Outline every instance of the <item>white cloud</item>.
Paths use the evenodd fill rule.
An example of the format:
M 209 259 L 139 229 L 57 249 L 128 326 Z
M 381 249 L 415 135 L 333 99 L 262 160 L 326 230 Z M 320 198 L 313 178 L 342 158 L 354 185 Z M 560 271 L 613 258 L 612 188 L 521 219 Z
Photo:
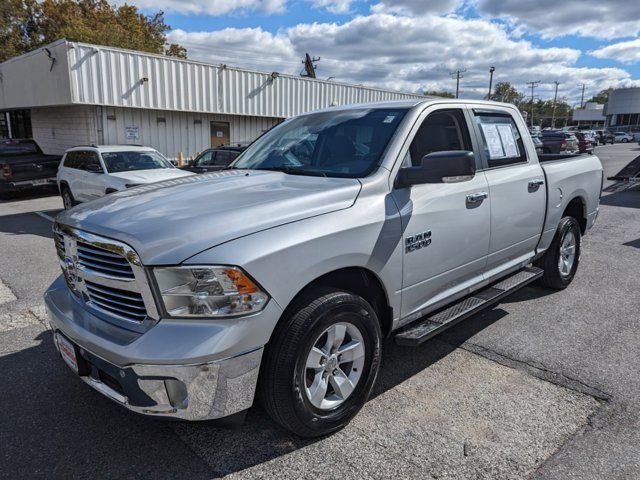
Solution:
M 268 14 L 280 13 L 284 11 L 286 7 L 287 0 L 135 0 L 136 7 L 186 14 L 204 14 L 214 16 L 218 16 L 237 13 L 260 12 Z M 119 0 L 119 3 L 124 3 L 124 0 Z
M 588 95 L 608 86 L 629 85 L 632 77 L 624 69 L 575 67 L 581 51 L 569 48 L 540 48 L 525 40 L 511 38 L 504 27 L 482 19 L 466 19 L 455 16 L 442 17 L 435 15 L 411 16 L 374 12 L 369 15 L 359 16 L 345 23 L 303 23 L 281 30 L 275 34 L 259 29 L 227 29 L 211 32 L 189 33 L 179 30 L 169 33 L 170 41 L 185 45 L 191 58 L 298 75 L 302 67 L 301 61 L 305 52 L 323 58 L 318 64 L 318 76 L 322 78 L 333 77 L 338 81 L 376 85 L 408 91 L 417 91 L 437 89 L 455 90 L 455 82 L 448 73 L 459 68 L 467 68 L 461 83 L 461 96 L 479 98 L 487 93 L 489 66 L 496 66 L 494 82 L 508 81 L 524 92 L 527 81 L 540 80 L 541 84 L 536 93 L 545 99 L 553 95 L 553 80 L 561 82 L 559 96 L 568 96 L 573 101 L 579 98 L 578 83 L 586 83 Z
M 590 52 L 591 55 L 598 58 L 616 60 L 628 64 L 640 62 L 640 39 L 612 44 Z
M 310 0 L 315 8 L 323 8 L 332 13 L 341 14 L 348 13 L 354 0 Z
M 447 14 L 456 10 L 464 0 L 382 0 L 371 8 L 374 13 L 397 13 L 410 15 L 441 14 Z
M 474 0 L 480 13 L 495 18 L 502 18 L 519 27 L 523 27 L 532 33 L 538 33 L 544 38 L 549 39 L 571 34 L 581 36 L 608 39 L 636 36 L 640 31 L 640 1 L 636 0 L 480 0 Z

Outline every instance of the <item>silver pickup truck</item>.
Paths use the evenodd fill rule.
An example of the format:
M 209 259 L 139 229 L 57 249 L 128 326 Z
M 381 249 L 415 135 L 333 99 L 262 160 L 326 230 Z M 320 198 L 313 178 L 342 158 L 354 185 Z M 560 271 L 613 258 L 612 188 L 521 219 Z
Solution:
M 377 378 L 385 336 L 403 345 L 415 346 L 536 279 L 554 290 L 568 287 L 578 268 L 582 238 L 597 218 L 603 174 L 599 159 L 591 155 L 538 157 L 519 111 L 512 105 L 487 102 L 425 99 L 411 102 L 391 102 L 331 108 L 287 120 L 260 137 L 225 171 L 171 180 L 116 193 L 62 212 L 54 226 L 54 239 L 63 275 L 52 284 L 45 296 L 56 346 L 62 358 L 87 384 L 135 413 L 190 420 L 242 417 L 257 396 L 276 422 L 301 436 L 321 436 L 343 427 L 365 403 Z

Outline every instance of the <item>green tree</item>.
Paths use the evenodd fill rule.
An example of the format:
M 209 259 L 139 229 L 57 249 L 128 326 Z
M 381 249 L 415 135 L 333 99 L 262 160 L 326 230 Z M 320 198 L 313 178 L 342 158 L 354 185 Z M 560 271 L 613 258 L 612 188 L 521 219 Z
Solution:
M 435 96 L 447 98 L 453 98 L 456 96 L 452 93 L 447 91 L 440 91 L 432 90 L 430 91 L 424 91 L 424 95 L 429 96 Z
M 515 104 L 515 105 L 519 105 L 523 101 L 524 95 L 516 89 L 513 85 L 508 82 L 500 82 L 495 85 L 494 90 L 491 95 L 491 100 Z
M 596 95 L 590 98 L 587 102 L 593 102 L 601 104 L 603 104 L 607 103 L 609 95 L 614 89 L 614 87 L 609 87 L 603 90 L 602 90 Z
M 137 7 L 125 4 L 118 7 L 109 4 L 107 0 L 45 0 L 41 2 L 34 0 L 2 0 L 2 7 L 0 11 L 0 62 L 61 38 L 70 40 L 168 55 L 186 58 L 186 50 L 177 44 L 167 45 L 166 34 L 171 28 L 164 22 L 164 15 L 161 11 L 151 16 L 147 16 L 139 12 Z

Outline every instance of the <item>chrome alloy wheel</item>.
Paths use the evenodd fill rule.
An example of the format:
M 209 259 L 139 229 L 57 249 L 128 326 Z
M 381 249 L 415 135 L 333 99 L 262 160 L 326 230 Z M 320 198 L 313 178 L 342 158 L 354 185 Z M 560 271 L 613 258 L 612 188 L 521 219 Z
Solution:
M 568 276 L 572 269 L 576 255 L 576 239 L 574 233 L 570 230 L 565 233 L 560 248 L 560 253 L 558 261 L 558 267 L 561 275 Z
M 307 398 L 314 407 L 323 410 L 333 409 L 341 405 L 353 392 L 361 377 L 365 361 L 365 347 L 362 334 L 356 326 L 347 322 L 340 322 L 329 327 L 317 338 L 307 356 L 305 371 L 305 390 Z

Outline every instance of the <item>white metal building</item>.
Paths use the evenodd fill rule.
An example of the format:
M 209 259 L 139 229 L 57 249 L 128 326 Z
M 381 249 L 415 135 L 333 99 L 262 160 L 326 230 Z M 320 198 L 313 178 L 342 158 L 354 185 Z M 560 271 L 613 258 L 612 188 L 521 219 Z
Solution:
M 10 113 L 23 112 L 30 114 L 30 129 L 34 138 L 47 154 L 61 154 L 69 147 L 81 144 L 141 144 L 154 147 L 170 158 L 176 158 L 180 151 L 187 157 L 212 146 L 224 144 L 246 144 L 283 119 L 305 112 L 336 105 L 384 100 L 418 98 L 422 96 L 381 89 L 238 68 L 119 49 L 59 40 L 44 47 L 0 64 L 0 116 L 4 121 L 5 135 L 12 136 Z M 23 125 L 21 131 L 30 130 Z
M 640 132 L 640 87 L 625 88 L 617 89 L 611 92 L 604 110 L 604 114 L 606 117 L 606 127 L 612 130 L 617 130 L 629 132 Z
M 577 123 L 578 126 L 599 127 L 603 127 L 605 122 L 604 109 L 603 111 L 604 105 L 593 102 L 589 102 L 585 104 L 584 108 L 573 110 L 573 121 Z

